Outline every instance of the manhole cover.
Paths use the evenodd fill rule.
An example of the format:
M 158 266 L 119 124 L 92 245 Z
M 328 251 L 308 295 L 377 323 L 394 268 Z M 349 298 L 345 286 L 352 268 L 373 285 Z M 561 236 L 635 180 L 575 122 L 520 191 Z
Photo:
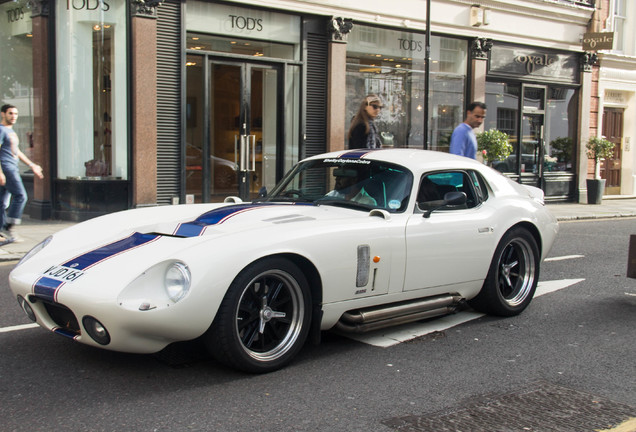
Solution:
M 485 431 L 494 432 L 582 432 L 609 429 L 624 422 L 632 417 L 636 417 L 636 408 L 593 396 L 586 393 L 544 382 L 540 382 L 516 392 L 503 395 L 480 397 L 478 401 L 454 411 L 422 416 L 414 415 L 387 419 L 382 421 L 384 425 L 402 432 L 481 432 Z M 626 430 L 621 429 L 622 432 L 634 432 Z

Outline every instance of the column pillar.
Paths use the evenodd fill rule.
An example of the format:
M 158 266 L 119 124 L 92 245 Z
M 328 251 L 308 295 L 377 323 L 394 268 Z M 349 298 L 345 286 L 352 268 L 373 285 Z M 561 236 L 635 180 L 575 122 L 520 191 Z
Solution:
M 476 38 L 471 41 L 470 53 L 471 61 L 471 69 L 472 79 L 470 95 L 471 100 L 468 102 L 485 102 L 486 92 L 486 80 L 488 60 L 488 54 L 492 47 L 493 43 L 491 39 L 481 38 Z
M 593 93 L 592 88 L 593 66 L 597 60 L 597 55 L 594 53 L 586 52 L 581 55 L 580 63 L 581 67 L 581 86 L 579 104 L 579 131 L 577 151 L 577 166 L 576 170 L 578 191 L 578 197 L 577 199 L 579 203 L 587 203 L 587 187 L 586 182 L 588 170 L 588 160 L 586 148 L 586 144 L 590 137 L 591 118 L 592 108 L 591 106 Z
M 163 0 L 132 0 L 131 5 L 131 59 L 132 81 L 131 85 L 132 97 L 131 115 L 132 121 L 132 201 L 133 207 L 154 206 L 157 202 L 157 99 L 156 88 L 157 84 L 156 47 L 157 30 L 156 9 Z
M 33 142 L 32 152 L 29 156 L 31 160 L 42 166 L 44 178 L 40 179 L 34 176 L 34 186 L 33 195 L 29 201 L 29 215 L 35 219 L 50 219 L 52 214 L 52 173 L 51 164 L 52 156 L 50 142 L 50 108 L 49 55 L 48 38 L 49 25 L 49 1 L 31 1 L 32 32 L 33 104 L 34 119 Z
M 347 36 L 353 27 L 352 19 L 332 18 L 328 29 L 331 36 L 328 49 L 327 117 L 327 152 L 336 151 L 345 149 L 346 136 L 348 129 L 348 122 L 345 118 L 346 104 L 346 42 Z

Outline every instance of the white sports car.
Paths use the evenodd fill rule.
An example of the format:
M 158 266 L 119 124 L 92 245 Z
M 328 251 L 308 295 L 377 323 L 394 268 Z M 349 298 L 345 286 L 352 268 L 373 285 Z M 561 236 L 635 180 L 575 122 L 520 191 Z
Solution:
M 543 191 L 516 183 L 496 171 L 471 159 L 444 153 L 407 149 L 339 151 L 304 159 L 267 196 L 249 203 L 231 196 L 225 203 L 169 206 L 131 210 L 95 218 L 54 234 L 28 253 L 10 274 L 10 286 L 25 314 L 44 328 L 94 347 L 137 353 L 156 353 L 172 343 L 200 338 L 212 355 L 229 366 L 250 372 L 268 372 L 284 366 L 299 352 L 308 337 L 317 342 L 321 331 L 362 332 L 451 313 L 467 301 L 474 309 L 501 316 L 517 315 L 529 305 L 538 282 L 540 264 L 550 250 L 559 225 L 543 204 Z

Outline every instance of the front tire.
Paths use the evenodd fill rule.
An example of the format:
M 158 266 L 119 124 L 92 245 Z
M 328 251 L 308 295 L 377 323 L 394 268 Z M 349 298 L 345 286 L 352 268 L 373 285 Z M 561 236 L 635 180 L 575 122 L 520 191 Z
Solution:
M 520 314 L 530 303 L 534 295 L 538 283 L 540 266 L 540 256 L 536 240 L 526 229 L 518 227 L 512 229 L 505 234 L 497 247 L 491 263 L 487 277 L 479 294 L 468 303 L 475 309 L 488 314 L 502 316 L 514 316 Z
M 303 274 L 295 264 L 283 258 L 268 258 L 252 264 L 243 270 L 231 284 L 212 324 L 205 337 L 206 346 L 212 355 L 221 362 L 233 368 L 252 373 L 264 373 L 273 371 L 286 365 L 300 351 L 307 337 L 311 318 L 311 310 L 309 286 Z

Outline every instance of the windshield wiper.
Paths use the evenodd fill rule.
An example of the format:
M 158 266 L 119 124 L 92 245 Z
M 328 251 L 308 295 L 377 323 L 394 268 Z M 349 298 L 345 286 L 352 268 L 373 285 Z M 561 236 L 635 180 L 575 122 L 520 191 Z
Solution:
M 328 199 L 321 198 L 313 202 L 318 205 L 331 205 L 349 208 L 356 209 L 361 209 L 367 211 L 373 209 L 375 207 L 353 201 L 351 201 L 340 199 L 332 199 L 326 198 Z
M 278 196 L 274 197 L 264 197 L 255 199 L 251 202 L 302 202 L 304 203 L 309 202 L 313 202 L 313 200 L 311 199 L 300 197 L 287 197 Z

